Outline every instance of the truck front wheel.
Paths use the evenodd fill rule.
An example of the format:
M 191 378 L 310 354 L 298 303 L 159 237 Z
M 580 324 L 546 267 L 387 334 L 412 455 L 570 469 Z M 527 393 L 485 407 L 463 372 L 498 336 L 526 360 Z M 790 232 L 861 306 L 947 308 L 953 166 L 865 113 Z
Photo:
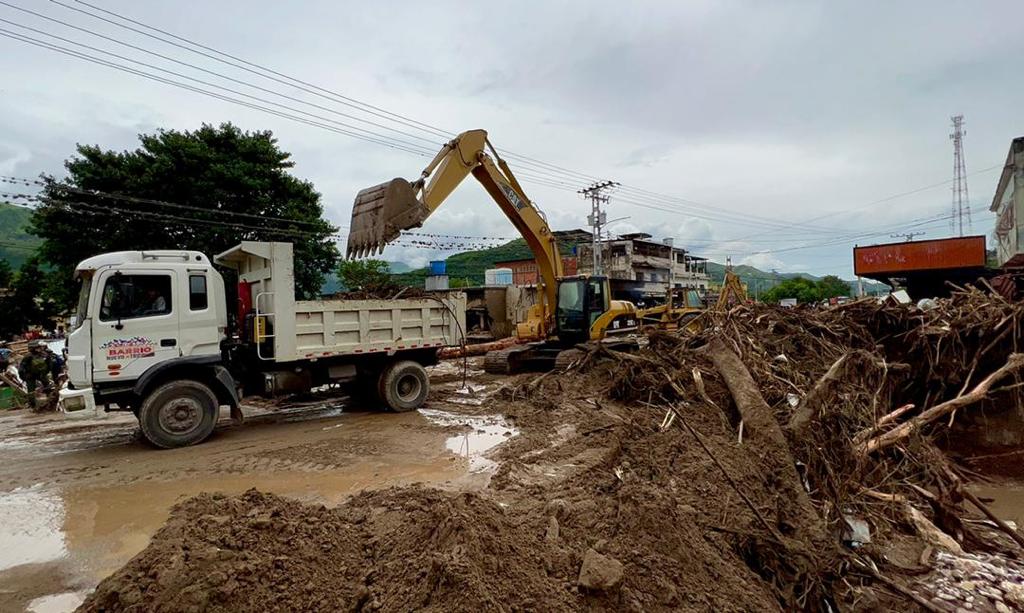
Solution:
M 213 391 L 202 383 L 192 380 L 180 380 L 166 383 L 156 388 L 144 399 L 139 408 L 138 419 L 145 438 L 155 446 L 163 448 L 176 448 L 195 444 L 204 440 L 212 433 L 217 421 L 219 410 L 219 403 Z
M 389 408 L 397 412 L 401 412 L 413 410 L 421 406 L 426 400 L 429 390 L 429 380 L 423 365 L 413 361 L 399 361 L 385 367 L 380 375 L 378 389 L 380 397 Z

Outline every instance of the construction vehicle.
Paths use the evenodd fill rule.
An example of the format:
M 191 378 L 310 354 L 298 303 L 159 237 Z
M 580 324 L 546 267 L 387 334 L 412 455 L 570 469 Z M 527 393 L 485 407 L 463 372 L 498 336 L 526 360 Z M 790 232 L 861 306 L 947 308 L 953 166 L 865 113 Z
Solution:
M 731 262 L 728 262 L 723 280 L 723 283 L 717 300 L 714 306 L 715 311 L 723 312 L 729 310 L 733 305 L 745 303 L 748 299 L 747 293 L 738 275 L 733 272 Z
M 546 370 L 555 367 L 559 353 L 580 344 L 595 341 L 615 340 L 624 345 L 635 342 L 623 338 L 638 329 L 638 310 L 632 303 L 611 299 L 608 278 L 601 276 L 565 276 L 557 242 L 542 213 L 530 200 L 508 166 L 491 145 L 484 130 L 470 130 L 459 135 L 443 147 L 414 182 L 399 178 L 359 191 L 354 204 L 347 247 L 347 257 L 363 257 L 381 251 L 403 231 L 418 227 L 443 203 L 470 173 L 478 180 L 524 239 L 534 255 L 540 275 L 540 295 L 523 322 L 516 324 L 516 334 L 519 339 L 536 341 L 488 353 L 485 359 L 485 370 L 496 373 L 516 372 L 527 368 Z
M 666 294 L 666 298 L 663 304 L 648 308 L 638 310 L 638 316 L 642 327 L 645 331 L 654 329 L 675 330 L 691 327 L 699 316 L 706 311 L 701 298 L 697 290 L 688 288 L 669 288 Z
M 347 384 L 375 402 L 398 412 L 416 409 L 425 401 L 430 387 L 424 367 L 437 363 L 439 348 L 460 343 L 465 324 L 465 295 L 457 292 L 441 297 L 382 300 L 295 300 L 292 244 L 279 242 L 244 242 L 212 258 L 195 251 L 133 251 L 102 254 L 82 261 L 75 270 L 82 283 L 74 330 L 67 336 L 69 388 L 61 392 L 61 406 L 69 412 L 102 405 L 109 411 L 133 411 L 147 440 L 166 449 L 199 443 L 212 433 L 222 406 L 230 407 L 233 418 L 242 419 L 240 397 L 249 394 L 273 396 L 307 392 L 317 387 L 335 383 Z M 213 262 L 237 271 L 237 314 L 233 328 L 228 325 L 227 289 Z

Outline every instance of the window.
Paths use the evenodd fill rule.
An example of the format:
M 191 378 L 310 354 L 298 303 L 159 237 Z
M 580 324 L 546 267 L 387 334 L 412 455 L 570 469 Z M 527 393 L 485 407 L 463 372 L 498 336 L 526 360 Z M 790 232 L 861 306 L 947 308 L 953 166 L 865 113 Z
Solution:
M 583 293 L 584 286 L 580 282 L 566 281 L 559 284 L 558 291 L 558 307 L 559 311 L 573 311 L 577 312 L 582 311 L 584 298 Z
M 133 275 L 115 274 L 107 279 L 103 291 L 100 312 L 100 321 L 118 321 L 126 319 L 164 315 L 171 313 L 171 276 L 164 274 L 139 274 Z
M 605 309 L 604 298 L 603 283 L 599 281 L 591 281 L 590 302 L 587 308 L 593 311 L 597 311 L 600 315 Z
M 203 274 L 194 274 L 189 276 L 189 294 L 190 310 L 195 311 L 204 310 L 208 307 L 207 284 L 206 276 Z

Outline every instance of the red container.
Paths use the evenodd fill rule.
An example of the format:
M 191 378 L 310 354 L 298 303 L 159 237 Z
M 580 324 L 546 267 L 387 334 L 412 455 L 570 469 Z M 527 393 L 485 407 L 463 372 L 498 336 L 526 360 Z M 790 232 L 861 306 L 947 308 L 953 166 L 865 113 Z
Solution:
M 954 238 L 895 243 L 854 248 L 854 267 L 856 275 L 863 276 L 904 273 L 918 271 L 970 268 L 983 268 L 986 263 L 986 240 L 984 235 Z

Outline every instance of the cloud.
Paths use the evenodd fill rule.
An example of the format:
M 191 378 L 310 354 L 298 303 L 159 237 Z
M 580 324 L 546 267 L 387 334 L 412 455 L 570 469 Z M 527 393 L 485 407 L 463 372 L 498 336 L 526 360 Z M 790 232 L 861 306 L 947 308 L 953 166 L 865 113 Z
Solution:
M 454 1 L 351 4 L 310 0 L 301 7 L 268 0 L 156 3 L 109 0 L 104 7 L 322 87 L 315 93 L 248 73 L 50 4 L 33 9 L 110 36 L 325 108 L 304 105 L 1 7 L 1 17 L 321 115 L 320 124 L 347 123 L 401 140 L 417 153 L 386 147 L 106 68 L 0 37 L 4 69 L 0 78 L 0 171 L 21 176 L 60 172 L 76 143 L 94 143 L 113 150 L 136 146 L 136 134 L 162 128 L 193 129 L 203 122 L 233 121 L 245 129 L 271 129 L 294 156 L 296 176 L 311 180 L 324 197 L 326 214 L 336 225 L 347 225 L 355 192 L 396 176 L 416 178 L 445 138 L 417 121 L 451 133 L 483 126 L 555 229 L 584 227 L 590 206 L 575 193 L 594 178 L 620 181 L 624 186 L 608 205 L 609 218 L 630 217 L 619 226 L 676 238 L 677 244 L 720 260 L 729 255 L 782 269 L 807 263 L 813 272 L 850 274 L 852 244 L 888 240 L 888 233 L 923 229 L 931 238 L 947 234 L 948 186 L 942 185 L 881 203 L 873 202 L 950 178 L 949 115 L 963 112 L 968 120 L 967 163 L 970 173 L 1002 162 L 1010 139 L 1024 133 L 1024 119 L 1014 103 L 1024 95 L 1016 59 L 1024 52 L 1012 0 L 989 2 L 984 11 L 951 0 L 877 8 L 849 0 L 825 3 L 783 2 L 588 3 L 585 8 L 563 3 L 468 4 Z M 426 232 L 473 236 L 515 236 L 512 225 L 470 178 L 422 228 Z M 995 169 L 968 179 L 976 206 L 975 227 L 987 231 L 992 221 L 983 209 L 995 186 Z M 394 247 L 387 253 L 421 262 L 440 255 L 429 250 Z M 372 127 L 340 112 L 380 124 Z

